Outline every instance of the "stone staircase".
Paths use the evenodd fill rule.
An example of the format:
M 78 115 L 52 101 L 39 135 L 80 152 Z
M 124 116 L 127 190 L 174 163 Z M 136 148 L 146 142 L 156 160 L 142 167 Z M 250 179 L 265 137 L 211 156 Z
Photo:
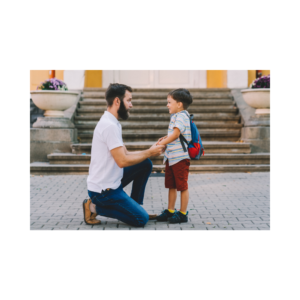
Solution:
M 197 173 L 242 172 L 261 172 L 270 170 L 270 153 L 251 153 L 250 144 L 240 141 L 242 124 L 240 122 L 240 116 L 229 89 L 189 89 L 194 99 L 188 111 L 194 115 L 194 119 L 200 133 L 205 150 L 205 155 L 198 160 L 191 160 L 190 172 Z M 95 126 L 106 109 L 106 102 L 104 98 L 105 89 L 89 89 L 83 90 L 82 99 L 78 104 L 77 113 L 75 117 L 75 125 L 78 131 L 78 144 L 71 145 L 71 153 L 55 153 L 48 155 L 49 163 L 31 163 L 31 174 L 88 174 L 90 159 L 92 137 Z M 131 109 L 129 119 L 125 121 L 120 121 L 122 125 L 123 140 L 129 152 L 147 149 L 161 137 L 166 135 L 170 117 L 166 107 L 166 97 L 170 89 L 133 89 L 133 109 Z M 163 156 L 151 158 L 153 165 L 153 171 L 160 172 L 164 171 Z

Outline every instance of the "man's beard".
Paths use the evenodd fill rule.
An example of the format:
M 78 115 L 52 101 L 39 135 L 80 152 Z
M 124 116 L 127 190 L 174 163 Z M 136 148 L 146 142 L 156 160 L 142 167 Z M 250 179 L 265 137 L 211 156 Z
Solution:
M 120 100 L 120 106 L 117 112 L 119 117 L 123 119 L 123 120 L 127 120 L 129 116 L 129 110 L 126 110 L 126 108 L 124 104 L 123 100 Z

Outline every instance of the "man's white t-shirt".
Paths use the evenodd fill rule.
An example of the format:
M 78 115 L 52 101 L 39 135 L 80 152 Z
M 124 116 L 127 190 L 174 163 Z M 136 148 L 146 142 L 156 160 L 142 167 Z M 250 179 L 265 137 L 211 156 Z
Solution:
M 110 152 L 112 149 L 123 146 L 122 133 L 122 127 L 114 115 L 105 110 L 104 114 L 99 121 L 94 131 L 93 136 L 91 152 L 91 160 L 89 168 L 89 175 L 87 179 L 87 187 L 89 191 L 100 193 L 108 188 L 116 189 L 120 186 L 123 175 L 123 169 L 118 166 Z

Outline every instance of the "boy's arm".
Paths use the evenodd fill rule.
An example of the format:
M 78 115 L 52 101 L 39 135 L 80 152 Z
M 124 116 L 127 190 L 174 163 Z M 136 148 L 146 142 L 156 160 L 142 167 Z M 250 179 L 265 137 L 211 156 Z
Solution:
M 172 134 L 166 138 L 162 140 L 158 143 L 156 144 L 159 145 L 165 145 L 170 143 L 179 138 L 180 134 L 180 130 L 176 127 L 174 127 L 174 130 Z
M 162 142 L 162 140 L 167 138 L 169 136 L 165 136 L 161 138 L 157 141 L 156 145 L 158 145 L 161 140 Z

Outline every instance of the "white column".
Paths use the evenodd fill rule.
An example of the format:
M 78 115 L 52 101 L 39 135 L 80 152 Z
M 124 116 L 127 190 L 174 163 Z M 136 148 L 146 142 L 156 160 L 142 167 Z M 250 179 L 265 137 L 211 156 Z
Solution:
M 195 84 L 195 88 L 207 88 L 207 71 L 205 70 L 199 70 L 198 72 L 197 70 L 198 76 L 198 81 L 196 85 Z
M 115 72 L 114 70 L 103 70 L 102 73 L 102 86 L 103 88 L 107 88 L 111 83 L 116 83 Z
M 228 70 L 227 73 L 227 87 L 230 88 L 247 88 L 248 86 L 248 70 Z
M 65 70 L 64 73 L 64 82 L 66 83 L 69 90 L 76 90 L 80 89 L 80 90 L 84 88 L 85 70 Z
M 154 71 L 150 70 L 133 71 L 115 70 L 103 70 L 102 77 L 102 84 L 103 88 L 107 88 L 110 83 L 115 83 L 115 82 L 127 84 L 135 88 L 175 88 L 179 87 L 196 88 L 207 88 L 207 81 L 206 70 L 191 70 L 183 71 L 175 70 L 177 71 L 159 70 Z

